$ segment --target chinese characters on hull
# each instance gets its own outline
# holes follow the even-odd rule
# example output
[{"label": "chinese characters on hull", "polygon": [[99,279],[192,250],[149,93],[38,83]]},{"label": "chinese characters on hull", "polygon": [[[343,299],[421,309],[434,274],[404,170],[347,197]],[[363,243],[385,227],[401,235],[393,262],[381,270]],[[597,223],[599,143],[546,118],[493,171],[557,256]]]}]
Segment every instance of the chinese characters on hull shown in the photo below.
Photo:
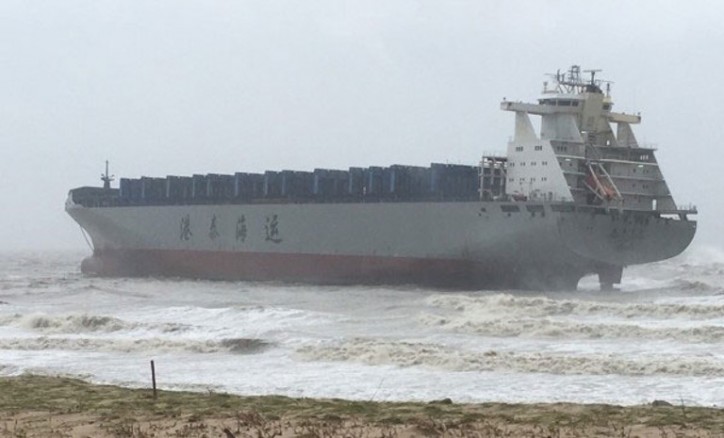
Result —
[{"label": "chinese characters on hull", "polygon": [[209,238],[214,241],[218,236],[219,238],[219,233],[217,229],[217,218],[215,214],[212,217],[209,232]]},{"label": "chinese characters on hull", "polygon": [[185,216],[182,216],[180,223],[180,240],[188,241],[193,234],[190,228],[190,215],[186,214]]},{"label": "chinese characters on hull", "polygon": [[[281,243],[283,240],[280,233],[279,226],[279,218],[277,214],[267,216],[264,227],[265,237],[265,241],[277,244]],[[248,236],[248,228],[246,215],[241,214],[237,219],[235,227],[235,241],[244,243]],[[180,229],[179,239],[183,241],[189,241],[193,234],[191,227],[190,214],[186,214],[181,217],[180,222]],[[221,231],[219,230],[217,214],[213,214],[210,222],[208,234],[209,239],[214,240],[221,236]]]},{"label": "chinese characters on hull", "polygon": [[278,217],[275,213],[274,215],[266,217],[265,232],[265,240],[276,244],[283,242],[280,236],[279,229]]},{"label": "chinese characters on hull", "polygon": [[247,230],[246,219],[245,215],[241,215],[237,220],[236,227],[236,232],[235,236],[237,241],[245,242],[247,235]]}]

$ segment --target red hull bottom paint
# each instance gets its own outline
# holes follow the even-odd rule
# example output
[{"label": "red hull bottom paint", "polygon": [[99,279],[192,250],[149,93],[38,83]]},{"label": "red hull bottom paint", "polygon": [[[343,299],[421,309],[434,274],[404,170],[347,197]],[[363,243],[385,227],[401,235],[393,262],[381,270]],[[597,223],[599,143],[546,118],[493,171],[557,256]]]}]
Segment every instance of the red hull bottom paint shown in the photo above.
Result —
[{"label": "red hull bottom paint", "polygon": [[[223,280],[278,281],[323,284],[415,284],[449,288],[508,288],[527,287],[521,283],[521,278],[531,278],[507,266],[483,263],[468,260],[328,255],[160,250],[134,250],[112,251],[96,251],[94,256],[83,261],[81,268],[84,273],[105,276],[150,276],[154,275]],[[548,278],[539,286],[570,289],[575,287],[583,273],[576,271],[554,279]]]}]

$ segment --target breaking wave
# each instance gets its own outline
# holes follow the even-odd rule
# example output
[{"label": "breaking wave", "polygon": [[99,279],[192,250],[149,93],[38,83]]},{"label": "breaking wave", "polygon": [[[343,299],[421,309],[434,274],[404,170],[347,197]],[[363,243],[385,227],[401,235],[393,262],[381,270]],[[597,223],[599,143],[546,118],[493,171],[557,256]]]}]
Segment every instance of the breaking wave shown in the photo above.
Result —
[{"label": "breaking wave", "polygon": [[517,296],[509,294],[495,294],[475,297],[463,295],[438,295],[428,298],[428,304],[434,307],[476,316],[495,315],[538,317],[578,315],[606,315],[633,319],[642,317],[661,318],[677,317],[690,319],[694,318],[701,319],[724,318],[724,304],[698,304],[658,303],[622,303],[556,299],[544,297],[533,297]]},{"label": "breaking wave", "polygon": [[14,315],[0,318],[0,326],[10,324],[30,330],[49,334],[58,333],[110,332],[114,332],[142,327],[158,329],[162,332],[175,332],[187,329],[188,325],[180,323],[165,323],[152,325],[128,322],[111,316],[81,314],[59,315],[31,314],[29,315]]},{"label": "breaking wave", "polygon": [[0,339],[0,350],[18,350],[29,351],[52,350],[89,351],[132,353],[150,351],[157,353],[184,352],[199,353],[216,353],[253,354],[262,352],[271,347],[272,343],[261,339],[247,338],[232,338],[217,340],[177,340],[158,338],[125,339],[107,338],[77,338],[44,336],[33,338],[10,338]]},{"label": "breaking wave", "polygon": [[25,328],[46,332],[64,332],[75,333],[87,331],[100,331],[109,332],[127,329],[132,325],[114,317],[89,315],[84,314],[82,315],[52,316],[40,315],[30,315],[22,318],[20,325]]},{"label": "breaking wave", "polygon": [[335,345],[307,345],[297,350],[297,354],[301,359],[309,361],[348,361],[359,362],[369,365],[391,365],[403,367],[419,366],[460,372],[469,371],[485,372],[490,371],[556,374],[564,375],[579,374],[606,375],[611,374],[635,376],[647,375],[724,376],[724,364],[714,358],[691,358],[676,356],[639,356],[634,359],[615,354],[583,355],[564,355],[541,352],[507,352],[487,351],[483,352],[463,351],[440,345],[422,343],[377,341],[362,339],[357,339]]},{"label": "breaking wave", "polygon": [[[671,288],[683,291],[710,292],[720,292],[723,290],[721,286],[717,285],[713,285],[701,280],[688,279],[682,278],[677,279],[673,280],[673,285]],[[723,272],[717,272],[720,276]]]},{"label": "breaking wave", "polygon": [[469,318],[463,317],[449,318],[432,315],[424,315],[419,318],[423,324],[432,327],[439,327],[461,333],[469,333],[483,336],[500,337],[595,339],[619,339],[674,340],[695,343],[715,343],[724,342],[724,326],[711,325],[694,327],[648,327],[632,324],[615,324],[591,323],[561,320],[541,319],[496,319],[482,320],[478,318]]}]

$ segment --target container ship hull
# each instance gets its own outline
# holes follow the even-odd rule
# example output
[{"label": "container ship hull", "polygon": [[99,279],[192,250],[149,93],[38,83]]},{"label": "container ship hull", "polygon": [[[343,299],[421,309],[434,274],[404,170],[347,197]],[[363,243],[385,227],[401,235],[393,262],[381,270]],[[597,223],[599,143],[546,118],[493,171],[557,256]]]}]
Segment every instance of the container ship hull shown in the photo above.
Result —
[{"label": "container ship hull", "polygon": [[[501,109],[515,114],[514,132],[503,155],[483,155],[479,165],[431,163],[429,167],[398,165],[330,169],[266,171],[262,173],[206,174],[158,177],[121,178],[118,189],[112,188],[107,166],[103,186],[72,189],[66,205],[67,212],[91,235],[95,254],[83,263],[83,271],[106,275],[162,275],[233,280],[271,280],[354,284],[403,283],[472,288],[574,289],[582,276],[594,273],[606,289],[620,282],[624,266],[658,261],[680,254],[693,239],[697,224],[688,217],[698,213],[693,205],[683,208],[675,203],[656,157],[656,149],[638,144],[632,127],[641,122],[641,115],[614,111],[609,82],[595,78],[598,70],[584,70],[575,65],[544,83],[543,94],[535,103],[502,100]],[[531,115],[541,118],[540,130],[534,129]]]},{"label": "container ship hull", "polygon": [[329,284],[418,284],[438,287],[473,288],[573,289],[584,274],[598,274],[603,286],[619,283],[623,266],[660,260],[679,254],[693,240],[696,222],[667,219],[645,212],[583,207],[563,203],[437,202],[324,203],[105,207],[85,207],[74,203],[71,195],[65,208],[90,236],[94,247],[94,255],[83,262],[83,272],[101,275],[156,275],[227,280],[272,280]]}]

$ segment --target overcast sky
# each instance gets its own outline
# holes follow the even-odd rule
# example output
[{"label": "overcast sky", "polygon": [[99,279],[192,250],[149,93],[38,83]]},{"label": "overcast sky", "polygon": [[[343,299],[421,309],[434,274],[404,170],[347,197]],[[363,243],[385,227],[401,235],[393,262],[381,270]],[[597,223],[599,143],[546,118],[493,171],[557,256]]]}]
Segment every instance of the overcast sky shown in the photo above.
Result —
[{"label": "overcast sky", "polygon": [[105,159],[110,160],[113,174],[131,177],[285,169],[344,168],[355,166],[449,162],[476,164],[484,151],[503,151],[513,128],[513,115],[499,110],[501,98],[533,101],[541,90],[545,75],[578,63],[584,68],[602,68],[601,78],[614,81],[612,93],[617,111],[642,112],[643,124],[634,128],[640,142],[658,146],[658,159],[677,203],[695,203],[700,209],[697,244],[724,246],[721,228],[724,205],[722,168],[724,83],[724,3],[717,1],[430,1],[412,0],[204,1],[2,0],[0,6],[0,242],[4,249],[81,249],[86,246],[77,225],[62,210],[68,189],[83,185],[98,185]]}]

